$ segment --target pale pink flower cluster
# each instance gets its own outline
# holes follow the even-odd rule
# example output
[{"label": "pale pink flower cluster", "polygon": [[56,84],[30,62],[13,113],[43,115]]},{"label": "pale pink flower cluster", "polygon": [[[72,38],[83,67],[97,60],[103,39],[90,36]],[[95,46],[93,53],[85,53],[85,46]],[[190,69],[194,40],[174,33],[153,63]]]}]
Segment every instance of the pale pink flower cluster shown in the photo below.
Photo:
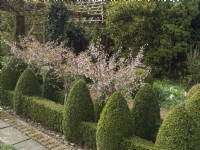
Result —
[{"label": "pale pink flower cluster", "polygon": [[[34,38],[30,37],[21,40],[20,46],[18,46],[14,43],[6,43],[11,46],[11,53],[17,57],[21,59],[28,64],[40,68],[45,66],[49,69],[53,69],[58,76],[64,78],[65,89],[67,93],[71,85],[71,77],[74,77],[78,75],[84,75],[89,78],[93,81],[91,88],[91,94],[95,96],[95,98],[104,98],[106,101],[110,95],[115,91],[120,91],[124,94],[127,99],[129,99],[135,90],[139,88],[145,77],[138,78],[135,73],[136,68],[142,65],[141,60],[143,59],[143,55],[144,47],[141,48],[137,56],[134,59],[131,55],[128,59],[119,58],[118,53],[119,55],[120,51],[110,57],[106,54],[102,45],[98,44],[91,43],[88,49],[88,51],[80,53],[79,55],[75,55],[70,48],[65,48],[62,44],[58,46],[52,43],[42,44],[37,41]],[[147,74],[149,73],[150,69],[147,69]]]}]

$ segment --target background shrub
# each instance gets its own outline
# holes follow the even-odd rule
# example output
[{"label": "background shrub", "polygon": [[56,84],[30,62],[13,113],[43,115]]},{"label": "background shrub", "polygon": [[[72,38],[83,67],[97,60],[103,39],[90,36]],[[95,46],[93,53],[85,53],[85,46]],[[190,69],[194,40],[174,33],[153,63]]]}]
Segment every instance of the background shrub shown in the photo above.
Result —
[{"label": "background shrub", "polygon": [[7,65],[5,64],[1,72],[0,83],[2,90],[14,90],[19,77],[26,67],[26,65],[15,58],[12,58]]},{"label": "background shrub", "polygon": [[48,99],[52,100],[56,102],[58,100],[56,99],[55,98],[55,92],[60,91],[58,90],[63,90],[64,86],[63,88],[63,81],[57,77],[53,71],[51,70],[48,72],[47,72],[44,78],[43,91],[43,96]]},{"label": "background shrub", "polygon": [[196,93],[200,92],[200,84],[197,84],[195,85],[189,89],[188,93],[187,94],[187,99],[189,99]]},{"label": "background shrub", "polygon": [[64,137],[72,141],[76,141],[77,137],[77,133],[78,133],[77,129],[81,121],[94,121],[94,112],[93,103],[88,89],[85,82],[82,80],[77,80],[71,89],[68,96],[67,100],[64,105],[64,110],[63,125]]},{"label": "background shrub", "polygon": [[153,89],[152,86],[146,83],[143,87],[140,88],[136,95],[133,103],[132,114],[133,120],[135,124],[135,130],[136,128],[135,134],[140,137],[147,139],[153,139],[153,136],[158,129],[158,123],[160,119],[160,112],[159,105],[157,99],[157,98]]},{"label": "background shrub", "polygon": [[124,98],[120,93],[116,92],[112,94],[105,106],[103,110],[100,118],[98,123],[96,136],[97,150],[121,150],[121,144],[120,144],[123,138],[130,136],[134,131],[134,127],[131,119],[131,115],[127,104],[125,99]]},{"label": "background shrub", "polygon": [[200,137],[199,130],[198,130],[196,122],[193,119],[188,113],[184,107],[180,106],[170,112],[166,118],[164,120],[161,127],[160,127],[156,140],[155,146],[156,150],[168,150],[166,149],[175,150],[199,150],[200,148]]}]

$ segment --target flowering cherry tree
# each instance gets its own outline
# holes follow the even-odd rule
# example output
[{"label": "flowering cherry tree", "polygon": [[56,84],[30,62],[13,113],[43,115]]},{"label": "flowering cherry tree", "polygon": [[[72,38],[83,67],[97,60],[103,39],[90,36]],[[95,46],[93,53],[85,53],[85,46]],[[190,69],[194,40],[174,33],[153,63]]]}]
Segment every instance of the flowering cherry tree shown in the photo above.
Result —
[{"label": "flowering cherry tree", "polygon": [[[141,61],[143,58],[144,46],[140,48],[138,55],[134,59],[130,53],[130,58],[124,59],[119,57],[120,50],[114,54],[110,57],[106,54],[103,46],[99,44],[95,45],[94,43],[91,43],[88,49],[88,51],[80,53],[79,55],[74,54],[71,49],[62,45],[62,44],[58,46],[54,43],[50,43],[42,44],[37,41],[32,37],[31,37],[21,39],[20,46],[16,46],[16,44],[7,42],[7,43],[11,48],[11,53],[18,58],[21,59],[28,64],[34,67],[40,68],[44,67],[48,69],[53,69],[56,74],[64,79],[64,85],[66,93],[68,92],[70,87],[72,83],[72,77],[76,77],[78,75],[83,75],[91,79],[93,83],[90,89],[91,90],[91,94],[95,96],[95,98],[103,98],[103,100],[107,100],[110,95],[115,91],[120,91],[129,99],[134,92],[142,83],[145,77],[139,78],[135,73],[136,68],[142,65]],[[147,67],[147,74],[149,73],[150,69]]]}]

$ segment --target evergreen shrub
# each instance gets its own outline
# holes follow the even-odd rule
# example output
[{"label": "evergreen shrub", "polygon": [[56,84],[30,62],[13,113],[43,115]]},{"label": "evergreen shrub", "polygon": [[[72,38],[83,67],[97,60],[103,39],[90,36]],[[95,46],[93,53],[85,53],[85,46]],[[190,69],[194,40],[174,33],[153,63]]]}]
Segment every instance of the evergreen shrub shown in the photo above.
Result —
[{"label": "evergreen shrub", "polygon": [[199,150],[200,148],[200,136],[198,126],[197,124],[192,117],[191,117],[183,106],[179,106],[172,110],[164,120],[160,128],[156,139],[155,146],[155,150]]},{"label": "evergreen shrub", "polygon": [[96,140],[97,150],[121,150],[121,143],[123,139],[129,136],[134,133],[134,127],[131,118],[131,114],[126,101],[124,97],[119,92],[115,92],[115,93],[111,95],[103,110],[100,118],[98,122],[96,137]]},{"label": "evergreen shrub", "polygon": [[63,127],[64,135],[66,139],[70,140],[75,142],[77,140],[78,128],[79,124],[84,121],[94,121],[94,112],[93,103],[91,98],[90,93],[84,80],[79,80],[75,82],[68,95],[67,102],[66,100],[64,106]]},{"label": "evergreen shrub", "polygon": [[187,98],[188,100],[196,93],[200,93],[200,84],[195,84],[197,85],[192,86],[189,90],[187,94]]},{"label": "evergreen shrub", "polygon": [[159,121],[160,123],[160,111],[158,102],[154,91],[151,85],[147,83],[145,85],[140,88],[136,95],[133,103],[132,114],[133,120],[135,124],[135,134],[140,137],[143,138],[151,140],[155,140],[154,139],[153,135],[155,135],[155,131],[156,133],[159,127],[158,124]]},{"label": "evergreen shrub", "polygon": [[123,150],[153,150],[154,146],[154,144],[150,141],[140,138],[135,136],[136,137],[126,138],[123,142]]}]

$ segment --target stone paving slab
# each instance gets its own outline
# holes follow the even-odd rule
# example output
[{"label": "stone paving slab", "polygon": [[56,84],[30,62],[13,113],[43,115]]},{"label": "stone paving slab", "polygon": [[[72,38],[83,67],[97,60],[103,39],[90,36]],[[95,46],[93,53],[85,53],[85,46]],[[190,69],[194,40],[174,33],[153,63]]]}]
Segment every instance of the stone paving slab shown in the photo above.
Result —
[{"label": "stone paving slab", "polygon": [[1,141],[5,144],[12,145],[29,139],[31,138],[27,136],[18,130],[12,127],[8,127],[6,128],[0,129],[0,141]]},{"label": "stone paving slab", "polygon": [[18,150],[48,150],[46,148],[37,142],[31,139],[20,143],[19,143],[12,145]]},{"label": "stone paving slab", "polygon": [[10,126],[8,123],[2,120],[0,120],[0,129],[5,128]]}]

